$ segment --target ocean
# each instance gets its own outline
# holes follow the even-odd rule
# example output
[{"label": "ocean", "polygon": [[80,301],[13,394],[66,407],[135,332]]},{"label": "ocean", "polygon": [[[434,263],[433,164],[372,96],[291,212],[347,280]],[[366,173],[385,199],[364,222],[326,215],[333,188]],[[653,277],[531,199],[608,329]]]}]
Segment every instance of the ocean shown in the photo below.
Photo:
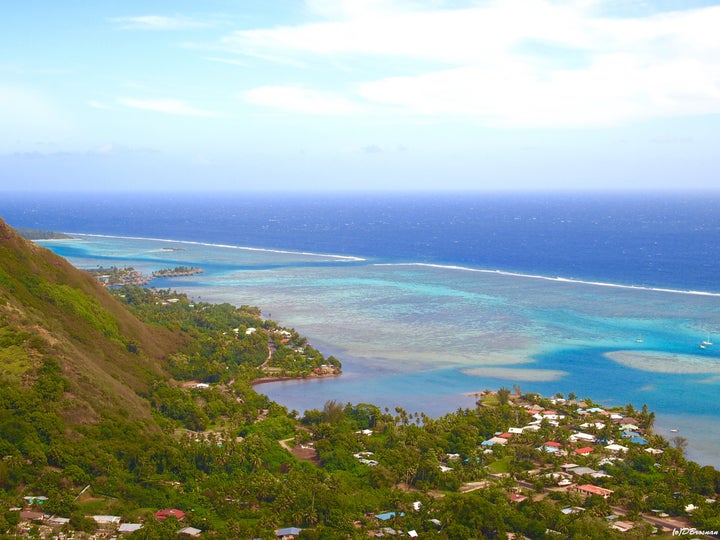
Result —
[{"label": "ocean", "polygon": [[720,382],[720,344],[699,346],[720,332],[720,193],[555,193],[241,194],[208,195],[4,194],[0,200],[0,214],[11,226],[78,233],[73,240],[40,242],[79,267],[130,266],[146,271],[177,265],[202,266],[204,274],[155,280],[155,286],[180,290],[199,300],[259,305],[266,316],[295,328],[326,354],[333,354],[343,362],[344,375],[333,379],[263,384],[257,389],[291,409],[321,408],[326,401],[366,402],[436,415],[474,405],[473,392],[505,386],[550,395],[573,392],[605,405],[646,404],[657,413],[656,431],[668,436],[680,435],[688,439],[688,458],[720,468],[720,408],[716,404]]}]

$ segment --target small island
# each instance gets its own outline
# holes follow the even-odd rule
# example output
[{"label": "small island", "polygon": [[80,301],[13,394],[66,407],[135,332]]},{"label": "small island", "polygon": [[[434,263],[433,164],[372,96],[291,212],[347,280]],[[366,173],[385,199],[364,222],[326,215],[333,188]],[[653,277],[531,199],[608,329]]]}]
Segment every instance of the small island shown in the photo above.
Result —
[{"label": "small island", "polygon": [[152,278],[161,277],[171,277],[188,276],[203,273],[203,269],[198,267],[191,267],[179,266],[172,269],[167,268],[152,272]]},{"label": "small island", "polygon": [[173,268],[167,268],[154,271],[149,275],[144,274],[132,267],[119,268],[114,266],[110,267],[105,267],[99,266],[96,268],[86,270],[103,284],[107,287],[115,288],[125,286],[141,286],[148,285],[152,279],[161,278],[187,276],[198,274],[203,272],[203,268],[181,266]]},{"label": "small island", "polygon": [[72,237],[64,233],[31,229],[24,229],[18,228],[17,231],[20,235],[26,239],[34,241],[37,240],[50,240],[67,239],[71,239]]}]

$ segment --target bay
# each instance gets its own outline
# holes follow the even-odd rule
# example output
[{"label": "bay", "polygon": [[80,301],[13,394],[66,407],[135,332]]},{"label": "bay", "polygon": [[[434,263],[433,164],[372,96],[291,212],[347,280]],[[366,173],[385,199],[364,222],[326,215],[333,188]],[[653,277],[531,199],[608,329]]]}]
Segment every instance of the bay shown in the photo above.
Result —
[{"label": "bay", "polygon": [[367,402],[437,415],[474,404],[473,392],[505,386],[550,395],[573,392],[607,406],[645,403],[658,414],[657,431],[688,438],[688,456],[701,463],[720,466],[718,393],[720,344],[700,348],[700,343],[720,330],[720,195],[693,193],[353,194],[113,194],[10,195],[0,200],[0,214],[13,226],[79,233],[73,240],[42,243],[80,267],[133,266],[144,272],[181,265],[204,267],[203,275],[156,280],[153,285],[181,290],[198,299],[261,306],[265,315],[299,331],[326,354],[334,354],[344,363],[344,376],[330,380],[274,383],[257,387],[270,397],[297,411],[324,406],[325,401]]}]

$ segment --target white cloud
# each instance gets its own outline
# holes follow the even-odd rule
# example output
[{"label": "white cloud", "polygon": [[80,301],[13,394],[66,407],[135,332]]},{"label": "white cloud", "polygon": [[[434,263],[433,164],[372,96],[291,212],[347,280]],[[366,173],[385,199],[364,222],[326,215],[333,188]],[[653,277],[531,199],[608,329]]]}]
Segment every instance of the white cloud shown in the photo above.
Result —
[{"label": "white cloud", "polygon": [[211,26],[209,23],[195,20],[182,16],[174,16],[144,15],[146,16],[120,17],[110,19],[116,24],[118,29],[125,30],[181,30],[199,28],[203,28]]},{"label": "white cloud", "polygon": [[144,99],[122,98],[117,102],[126,107],[157,112],[174,115],[201,117],[208,117],[217,116],[217,112],[192,107],[183,101],[175,99]]},{"label": "white cloud", "polygon": [[[223,44],[242,54],[269,54],[273,51],[279,54],[356,55],[376,55],[386,57],[411,58],[455,64],[484,61],[490,56],[503,52],[523,39],[556,39],[561,35],[565,40],[581,45],[586,41],[587,23],[577,11],[567,10],[544,1],[525,1],[527,2],[494,3],[487,7],[450,10],[426,9],[399,10],[379,7],[387,2],[364,3],[365,9],[345,12],[350,18],[289,26],[235,32],[223,38]],[[377,9],[369,9],[377,4]]]},{"label": "white cloud", "polygon": [[322,67],[325,80],[332,74],[326,67],[342,63],[356,68],[350,73],[359,78],[364,71],[372,74],[346,86],[349,90],[342,94],[326,90],[319,82],[256,88],[244,94],[251,103],[313,113],[347,114],[373,108],[405,115],[446,116],[470,116],[492,125],[539,126],[613,125],[646,118],[720,113],[720,41],[716,36],[720,23],[720,7],[670,12],[642,17],[602,17],[597,14],[604,2],[592,0],[559,3],[546,0],[493,1],[457,9],[445,9],[442,2],[406,2],[375,0],[364,2],[313,0],[307,6],[324,19],[319,22],[236,32],[224,37],[221,44],[228,50],[250,57],[302,58],[310,67]]},{"label": "white cloud", "polygon": [[353,114],[361,111],[361,106],[341,96],[292,86],[267,86],[253,89],[244,93],[243,97],[249,102],[254,104],[278,108],[299,113],[336,115],[337,114]]}]

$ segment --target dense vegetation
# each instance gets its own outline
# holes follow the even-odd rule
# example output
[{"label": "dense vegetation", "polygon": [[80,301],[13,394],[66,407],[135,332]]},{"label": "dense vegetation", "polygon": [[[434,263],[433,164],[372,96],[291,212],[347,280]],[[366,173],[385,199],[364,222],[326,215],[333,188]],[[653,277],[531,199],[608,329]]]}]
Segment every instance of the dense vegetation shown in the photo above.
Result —
[{"label": "dense vegetation", "polygon": [[148,284],[155,278],[164,278],[194,275],[203,272],[202,268],[180,266],[173,268],[164,268],[153,272],[149,275],[144,274],[132,267],[126,267],[120,268],[115,266],[107,267],[99,267],[86,270],[104,285],[108,287],[119,287],[129,285],[138,285],[143,286]]},{"label": "dense vegetation", "polygon": [[31,240],[65,239],[71,238],[72,237],[64,233],[31,229],[16,229],[17,233],[24,238]]},{"label": "dense vegetation", "polygon": [[[682,438],[669,443],[652,433],[653,412],[630,405],[608,412],[577,396],[547,398],[505,389],[487,395],[474,407],[437,418],[365,404],[328,403],[299,417],[254,391],[252,381],[267,376],[306,376],[340,368],[337,359],[324,357],[293,330],[261,318],[257,307],[202,304],[172,291],[125,287],[111,294],[92,278],[42,249],[21,240],[0,221],[0,444],[0,537],[12,538],[21,528],[18,512],[7,509],[24,505],[23,496],[46,496],[41,512],[71,519],[64,527],[80,539],[98,526],[91,515],[116,515],[145,525],[128,538],[176,538],[179,527],[193,526],[212,538],[274,538],[277,527],[302,527],[301,538],[367,538],[368,534],[415,531],[420,538],[506,538],[509,531],[533,538],[644,538],[652,536],[651,517],[666,513],[702,530],[720,530],[720,472],[684,460]],[[568,460],[602,474],[573,478],[573,484],[590,483],[612,491],[607,499],[599,495],[584,496],[557,486]],[[627,441],[609,413],[635,421],[648,444]],[[572,436],[580,430],[597,438],[590,454],[577,454]],[[152,514],[162,508],[181,508],[186,514],[182,522],[156,520]],[[627,534],[610,528],[607,516],[614,514],[635,525]],[[628,448],[620,454],[606,448],[610,438]],[[27,526],[28,534],[41,535],[50,530],[36,524]],[[553,441],[562,451],[547,451],[546,442]],[[507,443],[485,445],[500,434]],[[535,426],[509,435],[508,429]]]}]

